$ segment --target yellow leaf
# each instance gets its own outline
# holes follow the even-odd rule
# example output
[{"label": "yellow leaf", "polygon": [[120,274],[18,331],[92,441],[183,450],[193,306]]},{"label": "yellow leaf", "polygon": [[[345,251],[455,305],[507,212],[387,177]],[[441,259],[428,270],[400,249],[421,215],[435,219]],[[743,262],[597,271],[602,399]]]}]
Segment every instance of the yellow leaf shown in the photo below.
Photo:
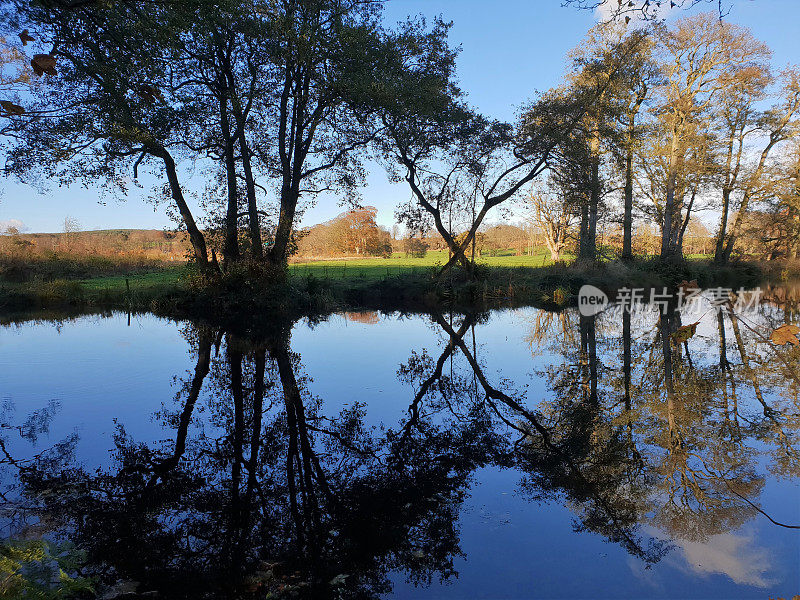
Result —
[{"label": "yellow leaf", "polygon": [[674,332],[670,336],[674,343],[678,344],[683,343],[687,341],[695,335],[697,326],[699,323],[699,321],[694,323],[686,325],[680,327]]},{"label": "yellow leaf", "polygon": [[789,324],[785,324],[775,329],[770,336],[770,340],[777,345],[784,345],[788,343],[796,346],[800,345],[800,340],[796,337],[799,332],[800,334],[800,326]]}]

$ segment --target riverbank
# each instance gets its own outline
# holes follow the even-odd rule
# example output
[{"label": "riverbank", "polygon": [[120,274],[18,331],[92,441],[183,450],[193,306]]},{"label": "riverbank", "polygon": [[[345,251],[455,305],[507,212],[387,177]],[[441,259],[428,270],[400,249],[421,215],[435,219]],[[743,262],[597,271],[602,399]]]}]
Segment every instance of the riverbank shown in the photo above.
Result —
[{"label": "riverbank", "polygon": [[115,275],[101,271],[87,278],[81,269],[63,270],[63,276],[56,276],[57,266],[50,265],[47,277],[34,277],[27,281],[13,281],[15,273],[0,269],[0,311],[6,313],[47,309],[151,311],[174,316],[237,315],[266,311],[288,315],[327,313],[342,310],[374,309],[395,310],[425,310],[442,307],[481,309],[494,307],[531,305],[552,308],[573,304],[581,285],[590,284],[610,292],[623,288],[650,288],[673,287],[684,281],[696,280],[700,287],[750,288],[765,283],[786,281],[800,277],[800,266],[775,262],[764,264],[738,262],[725,267],[718,267],[704,260],[690,260],[674,265],[663,265],[656,259],[640,260],[630,263],[615,261],[586,265],[557,263],[540,266],[499,266],[479,265],[473,280],[458,271],[440,280],[436,278],[438,266],[390,259],[373,259],[352,262],[292,264],[285,281],[277,286],[257,268],[244,267],[235,273],[211,278],[199,277],[189,266],[161,263],[156,270],[128,265]]}]

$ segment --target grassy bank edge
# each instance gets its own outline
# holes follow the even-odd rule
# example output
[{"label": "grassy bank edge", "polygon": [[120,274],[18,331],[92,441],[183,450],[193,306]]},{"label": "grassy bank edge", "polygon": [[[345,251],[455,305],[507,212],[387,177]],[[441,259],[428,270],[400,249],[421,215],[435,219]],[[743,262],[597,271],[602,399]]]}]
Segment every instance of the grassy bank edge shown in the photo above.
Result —
[{"label": "grassy bank edge", "polygon": [[278,287],[259,276],[252,277],[245,273],[203,284],[185,267],[162,270],[155,272],[98,277],[79,280],[58,279],[44,282],[0,283],[0,314],[51,310],[74,311],[94,311],[113,310],[148,311],[171,316],[214,316],[228,318],[261,312],[294,316],[349,310],[428,310],[442,307],[472,309],[530,305],[551,308],[573,304],[581,285],[590,284],[609,292],[622,288],[650,288],[673,287],[683,280],[696,280],[701,287],[749,288],[768,282],[778,283],[800,277],[800,269],[780,263],[736,263],[721,268],[706,261],[688,261],[673,265],[662,265],[656,259],[629,263],[615,261],[590,265],[555,264],[539,267],[479,267],[475,281],[457,273],[441,282],[434,280],[435,267],[419,267],[395,273],[380,266],[336,272],[293,268],[284,284]]}]

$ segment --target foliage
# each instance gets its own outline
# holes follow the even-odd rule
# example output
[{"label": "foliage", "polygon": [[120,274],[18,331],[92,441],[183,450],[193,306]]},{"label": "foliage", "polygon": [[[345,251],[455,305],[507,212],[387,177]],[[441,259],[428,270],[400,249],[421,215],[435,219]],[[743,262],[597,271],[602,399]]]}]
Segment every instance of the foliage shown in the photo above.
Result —
[{"label": "foliage", "polygon": [[406,256],[409,256],[413,258],[425,258],[428,251],[428,247],[426,243],[419,239],[414,237],[410,237],[403,241],[403,250]]},{"label": "foliage", "polygon": [[45,540],[25,540],[23,541],[5,541],[0,548],[0,598],[7,599],[31,598],[39,600],[46,600],[60,598],[85,598],[94,597],[93,580],[76,575],[76,571],[85,564],[86,556],[84,552],[78,550],[69,542],[56,543]]}]

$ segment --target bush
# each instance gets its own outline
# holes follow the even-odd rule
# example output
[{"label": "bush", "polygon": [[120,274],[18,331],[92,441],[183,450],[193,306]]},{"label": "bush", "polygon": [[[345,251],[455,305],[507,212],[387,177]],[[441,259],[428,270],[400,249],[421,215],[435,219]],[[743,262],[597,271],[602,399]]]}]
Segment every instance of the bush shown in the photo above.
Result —
[{"label": "bush", "polygon": [[406,256],[410,256],[414,258],[423,258],[426,256],[428,248],[428,244],[417,238],[411,238],[404,240],[404,249]]}]

